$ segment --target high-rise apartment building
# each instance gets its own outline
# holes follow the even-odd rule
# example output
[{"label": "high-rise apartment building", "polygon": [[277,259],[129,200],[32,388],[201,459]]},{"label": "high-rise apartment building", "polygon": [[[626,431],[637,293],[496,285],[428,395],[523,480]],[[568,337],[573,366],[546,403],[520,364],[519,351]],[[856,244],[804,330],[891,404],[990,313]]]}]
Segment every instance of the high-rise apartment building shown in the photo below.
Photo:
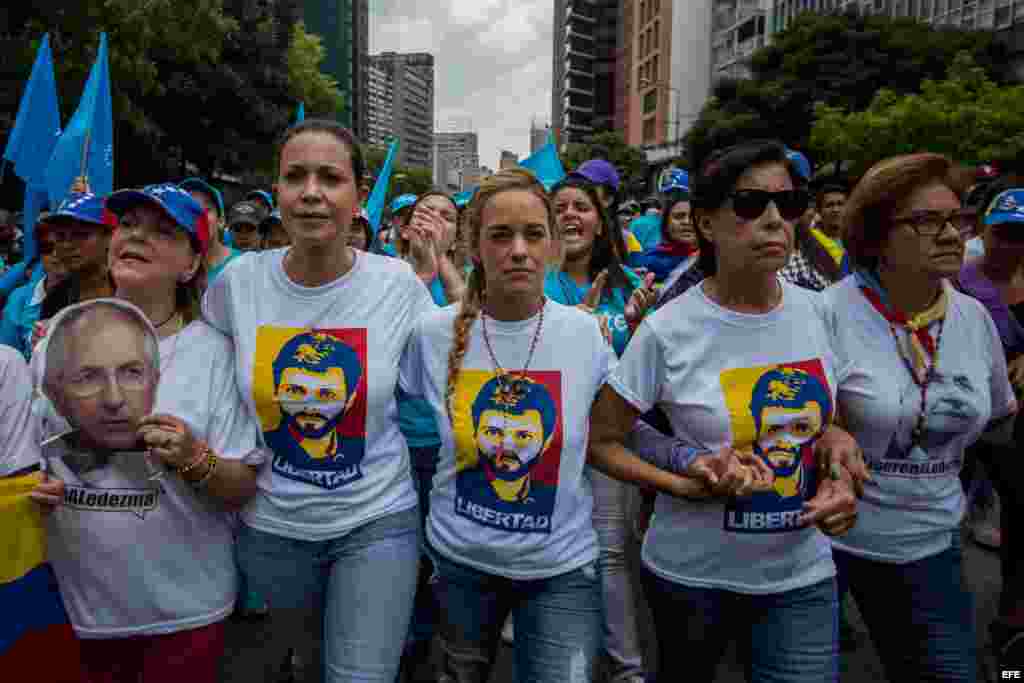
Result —
[{"label": "high-rise apartment building", "polygon": [[434,58],[431,54],[386,52],[369,57],[368,83],[370,95],[368,106],[367,140],[370,144],[383,145],[394,136],[401,139],[397,164],[413,167],[433,169],[434,125]]},{"label": "high-rise apartment building", "polygon": [[435,183],[453,191],[459,191],[464,190],[462,178],[472,172],[478,172],[479,166],[478,135],[474,132],[437,132],[434,137],[435,141],[435,154],[434,169]]},{"label": "high-rise apartment building", "polygon": [[620,2],[616,0],[554,0],[554,32],[552,106],[552,125],[559,130],[561,143],[577,142],[596,132],[616,129],[616,68],[620,38]]},{"label": "high-rise apartment building", "polygon": [[710,46],[711,8],[708,0],[624,0],[623,33],[626,42],[623,51],[626,96],[622,129],[627,143],[632,145],[655,146],[678,143],[697,117],[710,89]]},{"label": "high-rise apartment building", "polygon": [[368,0],[304,0],[301,7],[306,30],[321,37],[326,56],[321,66],[322,71],[336,80],[344,100],[343,108],[338,114],[338,121],[351,128],[360,139],[366,135],[367,52],[369,28]]},{"label": "high-rise apartment building", "polygon": [[532,154],[536,152],[546,144],[548,140],[551,131],[550,126],[538,126],[535,121],[531,121],[530,138],[530,153]]}]

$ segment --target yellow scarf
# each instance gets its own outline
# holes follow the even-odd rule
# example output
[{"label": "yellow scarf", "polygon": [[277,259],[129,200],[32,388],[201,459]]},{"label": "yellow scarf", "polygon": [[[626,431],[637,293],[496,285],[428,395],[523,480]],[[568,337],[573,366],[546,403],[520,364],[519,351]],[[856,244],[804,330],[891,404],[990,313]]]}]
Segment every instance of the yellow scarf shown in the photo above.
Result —
[{"label": "yellow scarf", "polygon": [[839,241],[832,238],[816,227],[812,227],[810,230],[811,233],[835,261],[837,265],[841,266],[846,251]]}]

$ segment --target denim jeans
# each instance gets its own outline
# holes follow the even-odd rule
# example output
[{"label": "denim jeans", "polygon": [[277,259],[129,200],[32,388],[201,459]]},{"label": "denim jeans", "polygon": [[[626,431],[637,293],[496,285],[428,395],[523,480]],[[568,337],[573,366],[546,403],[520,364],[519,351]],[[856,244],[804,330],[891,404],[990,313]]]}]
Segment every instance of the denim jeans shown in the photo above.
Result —
[{"label": "denim jeans", "polygon": [[433,552],[439,578],[434,587],[443,606],[441,632],[444,657],[444,672],[441,680],[447,683],[485,683],[490,677],[504,621],[511,611],[515,620],[515,680],[533,683],[589,683],[592,678],[595,659],[601,642],[601,589],[596,570],[592,564],[552,578],[533,580],[515,580],[488,574],[448,560]]},{"label": "denim jeans", "polygon": [[977,646],[973,597],[964,582],[959,532],[955,532],[953,546],[940,554],[905,564],[885,563],[862,558],[837,550],[833,553],[838,572],[838,581],[842,596],[848,586],[855,599],[890,681],[972,683],[977,680]]},{"label": "denim jeans", "polygon": [[602,585],[604,617],[604,649],[610,661],[610,680],[614,683],[642,678],[644,673],[638,625],[637,607],[633,585],[631,567],[627,553],[631,532],[630,495],[640,495],[633,486],[611,478],[591,468],[589,472],[594,496],[593,522],[600,546],[600,556],[598,570]]},{"label": "denim jeans", "polygon": [[237,550],[239,561],[253,589],[267,598],[270,608],[270,637],[247,656],[263,658],[263,671],[277,672],[294,648],[302,665],[299,681],[323,680],[329,683],[345,681],[393,681],[397,672],[412,609],[419,551],[419,514],[415,507],[369,522],[340,538],[317,542],[296,540],[262,532],[243,525],[238,532]]},{"label": "denim jeans", "polygon": [[838,606],[835,580],[830,579],[811,586],[776,594],[751,595],[716,589],[695,588],[666,580],[645,569],[643,573],[648,602],[651,607],[658,644],[658,681],[686,681],[690,683],[712,683],[729,642],[735,637],[748,681],[755,683],[824,683],[838,681]]},{"label": "denim jeans", "polygon": [[[408,644],[424,643],[430,641],[433,637],[439,621],[440,608],[430,582],[433,571],[432,562],[427,552],[421,554],[413,614],[408,636]],[[421,538],[425,538],[425,523],[429,510],[429,500],[437,468],[440,445],[428,447],[409,447],[413,478],[419,497]]]}]

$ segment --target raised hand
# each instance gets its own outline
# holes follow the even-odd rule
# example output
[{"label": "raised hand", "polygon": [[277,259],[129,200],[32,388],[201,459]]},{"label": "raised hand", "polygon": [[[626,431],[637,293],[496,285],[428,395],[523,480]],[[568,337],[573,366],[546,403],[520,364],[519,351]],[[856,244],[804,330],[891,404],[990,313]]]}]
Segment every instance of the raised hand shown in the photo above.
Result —
[{"label": "raised hand", "polygon": [[648,273],[644,276],[643,285],[635,289],[625,307],[624,314],[627,321],[630,325],[635,325],[639,323],[650,308],[657,301],[657,295],[653,288],[655,277],[654,273]]},{"label": "raised hand", "polygon": [[579,307],[592,313],[599,306],[602,296],[603,290],[607,281],[608,275],[607,270],[602,270],[597,276],[582,301]]}]

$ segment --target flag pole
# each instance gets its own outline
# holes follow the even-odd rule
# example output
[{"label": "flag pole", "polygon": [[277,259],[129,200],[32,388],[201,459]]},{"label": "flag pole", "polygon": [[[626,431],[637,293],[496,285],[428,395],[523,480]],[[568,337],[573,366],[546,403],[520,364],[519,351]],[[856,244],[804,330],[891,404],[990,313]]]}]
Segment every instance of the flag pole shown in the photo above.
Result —
[{"label": "flag pole", "polygon": [[85,177],[87,168],[89,146],[90,144],[91,128],[87,128],[85,135],[82,155],[82,159],[80,177]]}]

